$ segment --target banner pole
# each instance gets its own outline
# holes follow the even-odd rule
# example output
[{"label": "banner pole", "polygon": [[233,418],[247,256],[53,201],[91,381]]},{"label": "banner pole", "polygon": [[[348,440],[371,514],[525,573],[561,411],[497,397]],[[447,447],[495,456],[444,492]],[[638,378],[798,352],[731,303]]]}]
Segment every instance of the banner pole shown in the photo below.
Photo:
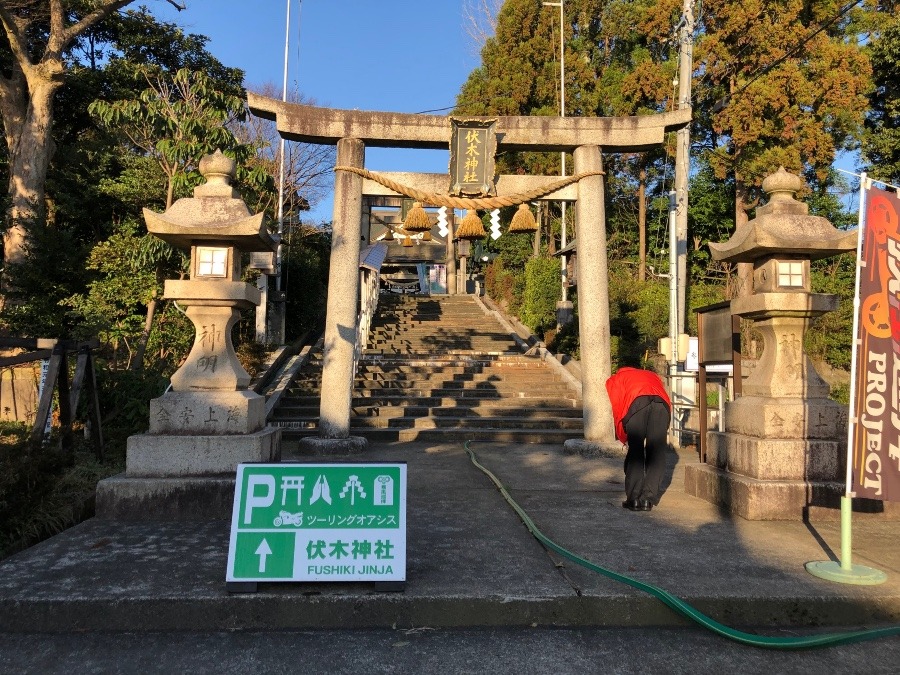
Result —
[{"label": "banner pole", "polygon": [[860,175],[860,191],[854,296],[849,404],[845,485],[845,493],[841,498],[841,561],[816,561],[806,563],[805,569],[814,576],[834,582],[858,585],[877,585],[883,583],[887,577],[884,572],[865,566],[852,564],[852,473],[854,440],[857,421],[856,391],[857,385],[858,351],[861,343],[859,335],[860,295],[860,285],[861,269],[865,264],[861,254],[865,235],[866,195],[871,184],[865,172]]}]

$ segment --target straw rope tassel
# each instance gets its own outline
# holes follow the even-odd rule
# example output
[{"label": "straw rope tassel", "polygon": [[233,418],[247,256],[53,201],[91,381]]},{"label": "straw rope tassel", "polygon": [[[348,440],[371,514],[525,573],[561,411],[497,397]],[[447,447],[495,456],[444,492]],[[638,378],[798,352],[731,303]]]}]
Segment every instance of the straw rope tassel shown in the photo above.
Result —
[{"label": "straw rope tassel", "polygon": [[474,210],[469,210],[460,224],[456,232],[456,237],[460,239],[479,240],[487,236],[482,222]]},{"label": "straw rope tassel", "polygon": [[413,203],[404,223],[404,229],[410,232],[422,232],[431,230],[431,225],[428,216],[424,210],[421,202],[417,201]]},{"label": "straw rope tassel", "polygon": [[508,233],[533,233],[538,229],[535,219],[530,209],[526,203],[521,203],[513,217],[508,228]]}]

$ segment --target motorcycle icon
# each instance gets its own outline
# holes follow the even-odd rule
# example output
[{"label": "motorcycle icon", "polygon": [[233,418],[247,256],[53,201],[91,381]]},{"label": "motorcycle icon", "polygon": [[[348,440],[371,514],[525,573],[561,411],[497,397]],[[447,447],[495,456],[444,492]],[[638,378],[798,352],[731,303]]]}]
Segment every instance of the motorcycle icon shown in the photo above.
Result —
[{"label": "motorcycle icon", "polygon": [[293,525],[298,527],[302,526],[303,520],[303,513],[292,514],[283,510],[275,518],[273,522],[275,527],[279,527],[283,525],[289,526]]}]

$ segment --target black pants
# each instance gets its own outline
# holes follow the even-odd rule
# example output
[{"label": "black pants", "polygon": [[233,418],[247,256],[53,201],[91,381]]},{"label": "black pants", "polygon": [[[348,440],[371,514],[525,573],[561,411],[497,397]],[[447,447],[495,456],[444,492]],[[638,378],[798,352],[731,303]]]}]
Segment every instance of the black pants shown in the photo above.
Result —
[{"label": "black pants", "polygon": [[666,439],[670,416],[668,407],[662,398],[655,396],[642,396],[635,399],[623,420],[628,442],[628,451],[624,462],[626,496],[629,500],[636,499],[648,500],[654,505],[658,503],[660,483],[664,474],[668,444]]}]

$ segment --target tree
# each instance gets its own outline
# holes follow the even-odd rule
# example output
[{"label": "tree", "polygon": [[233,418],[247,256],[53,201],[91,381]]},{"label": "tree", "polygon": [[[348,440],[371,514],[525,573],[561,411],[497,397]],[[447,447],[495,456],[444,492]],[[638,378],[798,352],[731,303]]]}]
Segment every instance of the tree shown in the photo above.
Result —
[{"label": "tree", "polygon": [[[823,0],[813,3],[802,0],[710,0],[704,4],[695,54],[695,111],[701,118],[698,125],[710,164],[719,180],[729,177],[733,181],[735,224],[738,228],[749,220],[748,211],[756,205],[761,180],[778,166],[826,180],[837,150],[850,148],[860,135],[870,78],[870,65],[857,40],[847,39],[850,26],[849,11],[857,2],[841,7],[839,0]],[[749,278],[744,270],[740,293],[750,293]]]},{"label": "tree", "polygon": [[[651,114],[668,109],[676,63],[671,59],[669,37],[680,7],[678,0],[567,0],[565,5],[566,115],[607,116]],[[559,14],[532,0],[507,0],[497,17],[496,36],[486,39],[480,67],[471,73],[457,98],[457,114],[559,115]],[[619,190],[630,199],[636,193],[646,206],[646,196],[662,173],[663,150],[645,154],[630,163],[607,160],[608,190],[613,208],[608,213],[608,221],[622,232],[638,229],[638,241],[645,242],[649,209],[614,208],[625,201],[617,198]],[[508,153],[497,161],[503,171],[551,174],[559,172],[559,153]],[[626,236],[632,250],[637,250],[639,259],[647,247]],[[639,276],[645,267],[638,261]]]},{"label": "tree", "polygon": [[[230,125],[230,129],[239,142],[253,150],[246,162],[247,166],[257,170],[269,177],[273,186],[278,184],[281,162],[281,147],[285,150],[284,173],[285,182],[283,213],[286,220],[297,220],[301,212],[310,209],[326,195],[333,184],[333,171],[336,149],[332,146],[304,143],[284,142],[283,146],[274,121],[248,115],[246,118]],[[278,191],[273,188],[251,195],[245,195],[248,205],[254,212],[265,211],[275,220],[278,214]],[[253,90],[260,95],[281,98],[273,84],[266,84]],[[292,102],[314,104],[311,100],[295,94],[288,97]],[[255,198],[255,204],[250,201]]]},{"label": "tree", "polygon": [[[900,15],[895,13],[883,32],[871,44],[870,57],[872,62],[874,87],[870,99],[871,109],[865,124],[866,128],[862,144],[862,153],[872,177],[895,184],[900,184]],[[885,9],[896,9],[896,7],[886,7]]]},{"label": "tree", "polygon": [[497,16],[505,0],[464,0],[463,7],[463,23],[465,31],[475,52],[480,52],[489,37],[493,35],[496,29]]},{"label": "tree", "polygon": [[166,209],[174,202],[176,189],[188,186],[192,177],[196,180],[196,169],[200,159],[218,149],[227,150],[242,156],[237,159],[246,159],[251,150],[238,144],[226,125],[244,115],[243,99],[223,92],[211,78],[203,72],[182,68],[172,74],[144,69],[138,71],[148,86],[137,97],[109,102],[101,100],[94,101],[87,109],[104,125],[123,134],[136,151],[156,161],[166,180]]},{"label": "tree", "polygon": [[[140,68],[138,72],[148,85],[137,97],[110,102],[97,100],[88,109],[106,126],[121,133],[134,152],[155,162],[165,177],[167,210],[173,203],[177,189],[182,189],[199,182],[198,165],[202,157],[220,149],[233,154],[241,166],[251,153],[251,149],[237,142],[227,125],[245,114],[242,98],[224,92],[203,72],[182,68],[172,74],[156,69]],[[170,246],[147,234],[139,249],[143,264],[154,270],[156,283],[146,305],[145,323],[132,364],[134,368],[142,368],[144,351],[149,339],[159,298],[158,290],[167,263],[172,257]],[[252,182],[266,182],[264,172],[242,170],[238,176]]]},{"label": "tree", "polygon": [[[47,172],[54,148],[52,135],[55,93],[64,85],[66,72],[66,52],[79,37],[133,0],[86,0],[66,3],[61,0],[8,0],[0,6],[0,21],[3,27],[5,40],[1,43],[8,47],[13,59],[3,64],[4,72],[0,73],[0,115],[3,121],[8,159],[9,201],[4,242],[5,263],[22,262],[27,226],[42,220],[45,215],[44,195]],[[173,0],[166,0],[179,9],[184,8]]]}]

